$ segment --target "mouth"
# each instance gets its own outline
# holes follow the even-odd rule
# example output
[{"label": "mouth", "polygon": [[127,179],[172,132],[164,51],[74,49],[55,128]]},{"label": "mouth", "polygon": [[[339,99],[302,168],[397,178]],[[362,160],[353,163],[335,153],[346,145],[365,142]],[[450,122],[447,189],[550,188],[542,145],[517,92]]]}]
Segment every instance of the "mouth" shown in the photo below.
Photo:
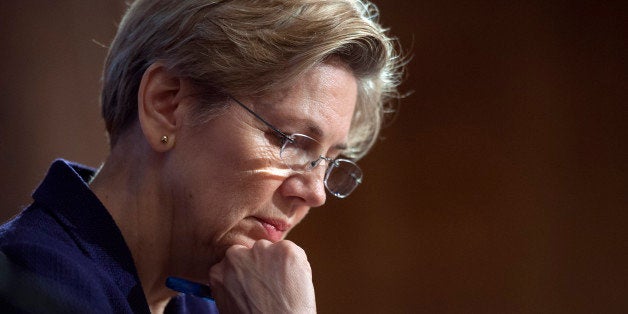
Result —
[{"label": "mouth", "polygon": [[287,222],[280,220],[268,218],[260,217],[253,217],[264,229],[268,240],[274,243],[279,241],[283,239],[285,235],[290,228],[290,226]]}]

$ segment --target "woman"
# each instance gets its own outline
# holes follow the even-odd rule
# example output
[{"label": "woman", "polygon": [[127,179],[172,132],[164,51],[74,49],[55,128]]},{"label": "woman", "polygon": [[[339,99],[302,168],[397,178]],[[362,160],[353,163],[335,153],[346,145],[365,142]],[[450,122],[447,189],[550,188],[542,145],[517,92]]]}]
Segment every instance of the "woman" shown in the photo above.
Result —
[{"label": "woman", "polygon": [[[376,140],[385,103],[394,94],[400,70],[392,40],[377,22],[375,6],[358,0],[318,1],[305,0],[263,1],[195,1],[139,0],[132,4],[123,19],[108,54],[103,75],[102,110],[110,140],[111,153],[98,172],[63,160],[56,161],[34,196],[34,203],[14,220],[1,227],[0,244],[7,261],[35,286],[56,309],[97,312],[217,312],[216,306],[222,312],[314,313],[316,308],[310,267],[304,251],[284,236],[305,217],[310,208],[324,205],[327,192],[338,197],[347,197],[362,181],[362,172],[352,160],[362,157]],[[28,306],[24,290],[4,292],[4,302],[18,310]],[[200,288],[196,283],[208,284],[216,303],[196,296],[185,285]],[[164,285],[169,277],[184,278],[183,286],[171,282],[170,288],[192,294],[179,294]]]}]

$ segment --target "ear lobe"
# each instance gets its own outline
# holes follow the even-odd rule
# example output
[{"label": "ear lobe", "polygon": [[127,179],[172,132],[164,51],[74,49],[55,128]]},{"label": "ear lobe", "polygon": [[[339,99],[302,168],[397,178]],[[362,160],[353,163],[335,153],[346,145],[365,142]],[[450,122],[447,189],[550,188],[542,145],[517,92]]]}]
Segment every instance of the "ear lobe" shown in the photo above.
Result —
[{"label": "ear lobe", "polygon": [[[182,123],[182,102],[181,104],[184,83],[182,79],[175,75],[162,64],[157,62],[149,66],[143,75],[138,91],[138,118],[143,133],[150,146],[157,152],[165,152],[172,148],[175,142],[176,133]],[[166,142],[162,139],[166,137]]]}]

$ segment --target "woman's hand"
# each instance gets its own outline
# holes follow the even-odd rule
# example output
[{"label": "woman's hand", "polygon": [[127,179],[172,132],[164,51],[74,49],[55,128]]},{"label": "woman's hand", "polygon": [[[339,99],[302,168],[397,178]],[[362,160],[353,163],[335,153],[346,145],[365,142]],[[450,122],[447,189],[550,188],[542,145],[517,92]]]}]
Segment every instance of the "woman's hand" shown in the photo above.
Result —
[{"label": "woman's hand", "polygon": [[315,299],[311,268],[304,250],[292,242],[287,240],[280,241],[274,244],[266,240],[258,240],[251,249],[241,245],[234,245],[227,250],[224,259],[210,269],[210,284],[219,309],[221,313],[316,313]]}]

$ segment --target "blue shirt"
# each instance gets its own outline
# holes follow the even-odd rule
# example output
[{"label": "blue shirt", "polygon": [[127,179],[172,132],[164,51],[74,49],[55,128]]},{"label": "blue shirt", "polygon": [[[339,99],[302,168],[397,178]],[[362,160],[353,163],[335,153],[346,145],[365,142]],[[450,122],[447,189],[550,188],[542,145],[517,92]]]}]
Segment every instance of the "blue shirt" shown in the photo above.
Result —
[{"label": "blue shirt", "polygon": [[[34,202],[13,219],[0,227],[0,308],[15,312],[149,313],[149,309],[130,250],[114,220],[89,187],[88,182],[95,172],[89,168],[62,160],[57,160],[51,166],[47,175],[33,195]],[[166,309],[166,313],[218,313],[215,303],[209,300],[181,294],[171,300]]]}]

